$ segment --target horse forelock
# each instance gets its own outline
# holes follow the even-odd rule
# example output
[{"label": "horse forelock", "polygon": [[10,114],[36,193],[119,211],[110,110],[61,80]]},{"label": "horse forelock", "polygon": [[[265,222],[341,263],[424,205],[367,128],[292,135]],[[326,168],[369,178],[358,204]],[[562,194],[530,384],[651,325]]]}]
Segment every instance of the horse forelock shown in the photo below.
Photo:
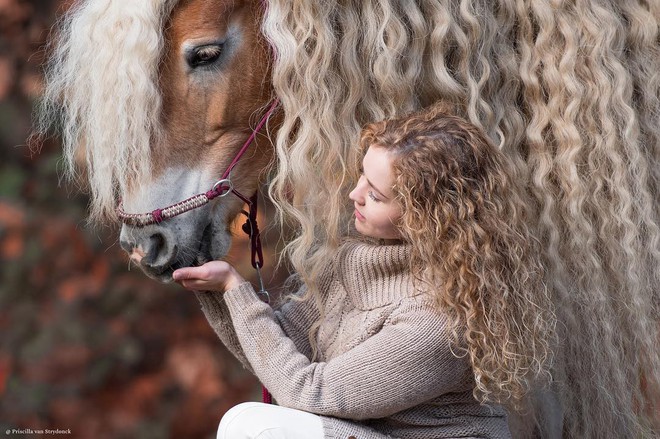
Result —
[{"label": "horse forelock", "polygon": [[59,32],[46,73],[46,88],[38,121],[40,132],[57,121],[61,132],[68,178],[76,176],[77,162],[83,159],[91,194],[91,218],[97,220],[113,216],[117,196],[125,192],[131,184],[148,176],[151,170],[150,143],[160,135],[159,118],[161,99],[158,86],[158,67],[163,45],[163,24],[177,0],[142,0],[138,2],[117,2],[110,0],[91,0],[79,3],[62,19]]}]

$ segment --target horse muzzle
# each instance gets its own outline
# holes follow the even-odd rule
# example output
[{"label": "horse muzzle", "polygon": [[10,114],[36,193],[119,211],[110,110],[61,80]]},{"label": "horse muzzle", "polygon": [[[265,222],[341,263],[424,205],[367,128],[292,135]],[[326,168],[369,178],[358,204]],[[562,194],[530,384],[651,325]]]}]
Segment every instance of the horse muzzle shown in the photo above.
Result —
[{"label": "horse muzzle", "polygon": [[177,243],[177,239],[171,231],[166,228],[158,226],[151,226],[138,229],[127,226],[123,226],[120,236],[120,245],[128,254],[131,262],[135,263],[150,277],[164,282],[171,281],[171,273],[177,268],[184,265],[179,251],[180,247]]}]

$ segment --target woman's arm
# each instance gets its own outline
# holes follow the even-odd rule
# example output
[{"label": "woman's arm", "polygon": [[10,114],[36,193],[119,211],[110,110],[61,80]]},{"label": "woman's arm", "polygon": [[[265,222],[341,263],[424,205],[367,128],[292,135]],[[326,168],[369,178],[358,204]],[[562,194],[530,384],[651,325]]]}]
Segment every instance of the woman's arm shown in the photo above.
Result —
[{"label": "woman's arm", "polygon": [[[320,318],[320,314],[318,309],[313,300],[309,299],[304,301],[294,300],[288,300],[278,307],[274,309],[274,316],[284,332],[293,342],[297,350],[306,357],[311,359],[312,355],[312,348],[309,339],[309,330],[312,324]],[[305,294],[306,290],[304,284],[294,295],[300,297]]]},{"label": "woman's arm", "polygon": [[448,320],[429,308],[413,302],[395,313],[381,331],[354,348],[327,362],[310,362],[308,356],[301,354],[294,343],[282,330],[270,308],[259,300],[249,283],[244,283],[225,293],[225,299],[241,346],[256,375],[281,405],[324,415],[353,419],[379,418],[410,408],[444,393],[463,387],[470,370],[467,360],[457,358],[449,351]]},{"label": "woman's arm", "polygon": [[198,267],[187,267],[176,270],[173,274],[173,279],[185,288],[194,292],[202,307],[203,312],[208,322],[222,342],[235,357],[241,362],[244,367],[254,373],[253,369],[244,354],[231,321],[231,317],[224,299],[222,291],[240,284],[245,281],[231,265],[222,261],[212,261]]},{"label": "woman's arm", "polygon": [[208,322],[221,341],[227,348],[240,362],[244,367],[254,374],[255,373],[244,353],[234,329],[229,311],[223,297],[223,293],[211,291],[195,291],[195,295],[201,305],[202,310]]},{"label": "woman's arm", "polygon": [[[228,309],[221,291],[232,288],[245,281],[227,262],[213,261],[198,267],[193,267],[176,270],[173,275],[174,279],[187,289],[194,291],[196,296],[209,323],[225,346],[243,365],[247,369],[254,372],[242,349],[234,329]],[[311,358],[312,351],[308,337],[309,328],[319,317],[319,313],[314,303],[310,300],[303,301],[289,300],[273,312],[275,316],[287,336],[293,340],[299,352]],[[301,296],[305,291],[304,286],[294,295]]]}]

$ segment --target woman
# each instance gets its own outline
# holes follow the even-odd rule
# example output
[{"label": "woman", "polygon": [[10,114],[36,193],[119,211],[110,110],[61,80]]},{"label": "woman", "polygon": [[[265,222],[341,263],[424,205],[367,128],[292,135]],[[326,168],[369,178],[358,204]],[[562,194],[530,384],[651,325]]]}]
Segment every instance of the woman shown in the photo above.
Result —
[{"label": "woman", "polygon": [[227,262],[213,261],[202,266],[177,270],[173,279],[197,293],[207,317],[225,344],[270,390],[280,406],[251,403],[236,405],[221,419],[218,438],[381,438],[510,437],[504,405],[518,408],[532,386],[549,378],[548,365],[555,320],[535,245],[524,221],[524,202],[507,161],[475,126],[437,106],[417,113],[368,125],[362,133],[363,173],[349,197],[355,205],[354,236],[347,237],[315,286],[309,289],[304,286],[275,311],[259,300],[252,287]]}]

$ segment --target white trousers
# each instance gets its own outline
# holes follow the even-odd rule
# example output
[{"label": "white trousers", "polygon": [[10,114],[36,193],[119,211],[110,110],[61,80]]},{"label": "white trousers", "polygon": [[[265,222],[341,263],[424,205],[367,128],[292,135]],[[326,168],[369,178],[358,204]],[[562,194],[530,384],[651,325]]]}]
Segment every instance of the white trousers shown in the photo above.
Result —
[{"label": "white trousers", "polygon": [[228,410],[222,418],[217,433],[217,439],[324,439],[321,417],[314,414],[307,412],[275,405],[255,402],[245,402],[237,405]]}]

